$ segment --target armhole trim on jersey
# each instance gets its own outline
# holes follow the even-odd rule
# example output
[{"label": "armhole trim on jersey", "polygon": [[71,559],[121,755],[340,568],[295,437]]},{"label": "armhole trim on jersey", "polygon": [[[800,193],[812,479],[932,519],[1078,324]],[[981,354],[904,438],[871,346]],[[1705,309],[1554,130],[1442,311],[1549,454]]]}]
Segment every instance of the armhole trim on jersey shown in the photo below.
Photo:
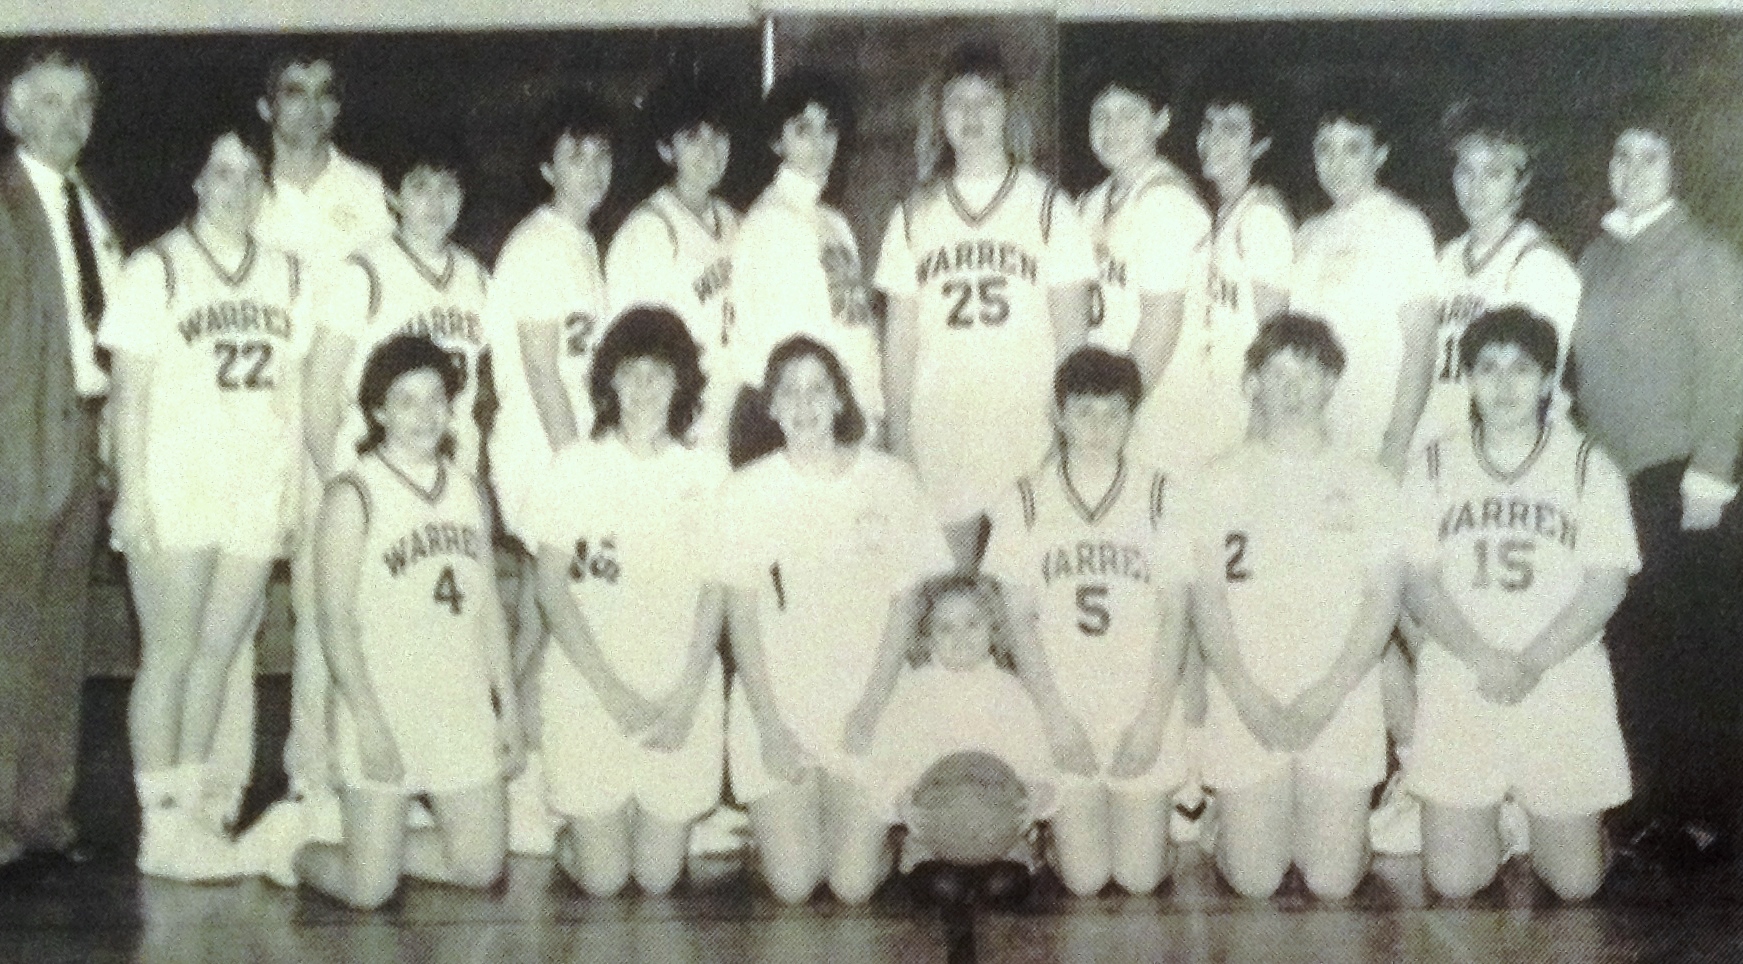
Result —
[{"label": "armhole trim on jersey", "polygon": [[[1288,209],[1280,193],[1269,185],[1255,185],[1252,190],[1249,208],[1264,205],[1274,207],[1288,219]],[[1244,264],[1247,254],[1244,244],[1245,218],[1236,216],[1234,225],[1235,233],[1234,239],[1236,252]]]},{"label": "armhole trim on jersey", "polygon": [[289,275],[288,293],[290,300],[294,302],[298,297],[301,284],[301,262],[294,253],[284,252]]},{"label": "armhole trim on jersey", "polygon": [[359,254],[348,255],[347,261],[357,266],[365,275],[368,286],[368,316],[373,318],[381,308],[381,287],[378,274],[372,263],[366,258]]},{"label": "armhole trim on jersey", "polygon": [[1041,237],[1043,244],[1049,243],[1054,214],[1054,208],[1060,191],[1057,185],[1049,183],[1046,188],[1041,209],[1040,222]]},{"label": "armhole trim on jersey", "polygon": [[165,303],[166,307],[174,300],[176,293],[176,278],[172,262],[167,252],[159,241],[148,244],[146,250],[156,255],[163,269],[165,286]]},{"label": "armhole trim on jersey", "polygon": [[[468,473],[467,478],[471,482],[473,491],[477,499],[479,512],[486,536],[494,542],[496,530],[495,523],[496,514],[490,492],[484,482]],[[535,557],[538,551],[536,546],[531,549]]]},{"label": "armhole trim on jersey", "polygon": [[1576,494],[1583,496],[1583,491],[1588,477],[1589,463],[1593,448],[1593,443],[1589,437],[1582,440],[1575,459],[1575,472]]},{"label": "armhole trim on jersey", "polygon": [[1511,287],[1514,274],[1528,255],[1540,249],[1553,251],[1557,249],[1540,235],[1533,238],[1520,247],[1509,266],[1506,281],[1507,287]]},{"label": "armhole trim on jersey", "polygon": [[1016,481],[1025,527],[1033,530],[1037,520],[1037,514],[1034,489],[1031,480],[1027,478],[1021,478]]},{"label": "armhole trim on jersey", "polygon": [[1150,494],[1149,521],[1152,529],[1158,528],[1164,515],[1166,492],[1166,475],[1158,471],[1153,477]]},{"label": "armhole trim on jersey", "polygon": [[1435,483],[1437,488],[1441,473],[1441,442],[1437,439],[1426,446],[1424,453],[1427,475],[1430,481]]},{"label": "armhole trim on jersey", "polygon": [[372,515],[372,502],[366,485],[360,476],[353,470],[342,473],[327,483],[326,490],[330,493],[342,486],[348,486],[357,492],[363,507],[365,531],[367,531]]},{"label": "armhole trim on jersey", "polygon": [[678,256],[679,242],[676,226],[664,211],[660,210],[658,206],[650,204],[646,207],[651,214],[659,220],[665,231],[674,259]]},{"label": "armhole trim on jersey", "polygon": [[912,232],[912,217],[911,204],[916,200],[913,194],[903,198],[899,206],[899,216],[901,217],[904,242],[911,247],[913,239]]}]

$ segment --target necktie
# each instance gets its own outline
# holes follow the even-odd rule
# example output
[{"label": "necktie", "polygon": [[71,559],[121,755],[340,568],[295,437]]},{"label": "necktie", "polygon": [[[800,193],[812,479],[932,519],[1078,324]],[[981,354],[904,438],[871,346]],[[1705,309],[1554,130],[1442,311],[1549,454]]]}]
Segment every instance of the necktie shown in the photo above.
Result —
[{"label": "necktie", "polygon": [[85,325],[94,332],[104,310],[104,296],[96,260],[94,247],[77,188],[74,182],[69,179],[64,181],[63,189],[70,232],[78,271],[79,285]]}]

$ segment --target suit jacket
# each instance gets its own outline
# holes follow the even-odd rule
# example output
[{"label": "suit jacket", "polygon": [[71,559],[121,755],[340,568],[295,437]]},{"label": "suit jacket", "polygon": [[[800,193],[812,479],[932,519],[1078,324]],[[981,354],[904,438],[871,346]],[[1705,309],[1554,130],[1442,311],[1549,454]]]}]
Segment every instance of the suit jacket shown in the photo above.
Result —
[{"label": "suit jacket", "polygon": [[16,153],[9,153],[0,167],[0,524],[36,523],[54,519],[67,502],[82,460],[92,457],[85,449],[84,412],[75,385],[68,333],[68,309],[48,217]]}]

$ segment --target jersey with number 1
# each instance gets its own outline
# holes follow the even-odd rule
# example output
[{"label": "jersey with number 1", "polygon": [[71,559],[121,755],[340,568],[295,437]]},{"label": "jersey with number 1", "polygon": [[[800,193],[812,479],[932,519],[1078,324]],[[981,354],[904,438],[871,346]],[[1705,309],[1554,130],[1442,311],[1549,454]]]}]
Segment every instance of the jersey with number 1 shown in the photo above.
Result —
[{"label": "jersey with number 1", "polygon": [[1190,575],[1190,552],[1168,516],[1173,487],[1161,472],[1122,460],[1110,488],[1093,504],[1075,488],[1063,460],[1051,459],[1040,470],[1017,481],[995,510],[983,568],[1004,582],[1030,588],[1038,600],[1040,640],[1065,702],[1089,726],[1098,748],[1109,752],[1137,713],[1157,668],[1155,649],[1163,599],[1185,585]]},{"label": "jersey with number 1", "polygon": [[1476,252],[1469,232],[1451,241],[1439,252],[1438,263],[1443,287],[1436,334],[1436,364],[1433,382],[1418,432],[1418,439],[1430,440],[1448,431],[1462,428],[1469,419],[1470,399],[1458,351],[1459,340],[1470,323],[1487,310],[1514,305],[1525,307],[1554,324],[1558,337],[1558,363],[1566,357],[1581,290],[1580,278],[1572,262],[1533,222],[1520,220],[1488,252]]},{"label": "jersey with number 1", "polygon": [[1096,301],[1091,312],[1089,342],[1116,352],[1129,352],[1139,324],[1143,297],[1181,293],[1186,289],[1194,251],[1210,231],[1211,219],[1190,183],[1171,163],[1160,159],[1139,174],[1122,196],[1116,199],[1113,178],[1102,182],[1082,197],[1077,206],[1092,240],[1098,267]]},{"label": "jersey with number 1", "polygon": [[[484,319],[488,276],[475,258],[451,243],[442,262],[430,266],[409,250],[397,236],[368,246],[349,258],[323,322],[353,341],[355,352],[345,389],[347,400],[354,400],[368,356],[379,346],[399,335],[425,336],[462,363],[467,383],[453,401],[451,430],[457,442],[456,463],[468,471],[479,463],[480,430],[474,414],[481,361],[489,343]],[[341,466],[364,434],[362,414],[353,403],[336,445]]]}]

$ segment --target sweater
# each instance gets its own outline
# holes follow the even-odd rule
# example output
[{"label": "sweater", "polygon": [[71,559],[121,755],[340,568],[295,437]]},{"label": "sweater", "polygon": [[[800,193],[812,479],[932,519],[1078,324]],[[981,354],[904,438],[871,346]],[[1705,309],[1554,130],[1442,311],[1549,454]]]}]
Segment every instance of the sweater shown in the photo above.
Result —
[{"label": "sweater", "polygon": [[1572,344],[1576,399],[1588,432],[1630,477],[1649,467],[1688,458],[1693,469],[1723,480],[1733,480],[1743,411],[1743,270],[1730,246],[1693,220],[1681,203],[1629,240],[1604,232],[1585,249],[1577,264],[1583,288]]}]

